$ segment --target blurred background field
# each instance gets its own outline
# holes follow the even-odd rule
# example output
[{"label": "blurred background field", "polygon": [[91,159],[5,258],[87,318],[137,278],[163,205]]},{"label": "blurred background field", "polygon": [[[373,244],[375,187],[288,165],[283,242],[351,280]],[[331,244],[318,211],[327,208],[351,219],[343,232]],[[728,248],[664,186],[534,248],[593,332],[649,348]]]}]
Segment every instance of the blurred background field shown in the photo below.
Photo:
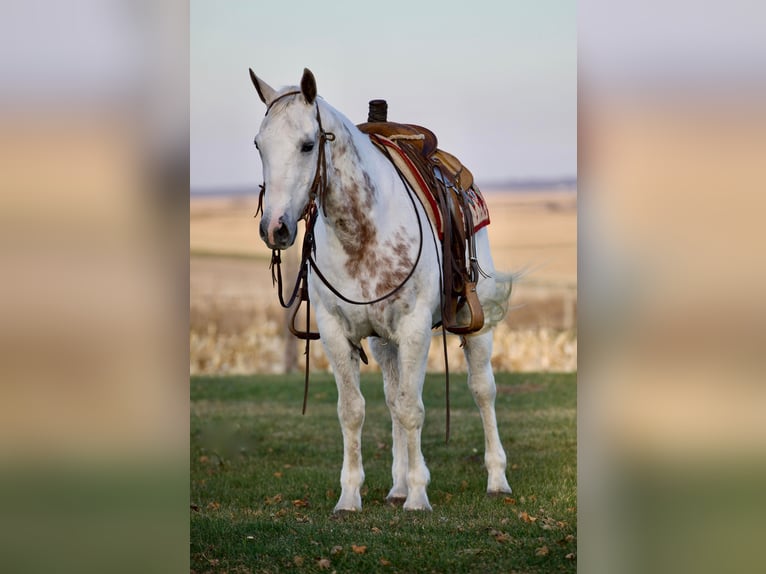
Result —
[{"label": "blurred background field", "polygon": [[[249,195],[192,195],[190,205],[190,374],[257,373],[280,373],[302,368],[303,343],[286,333],[286,314],[279,306],[268,267],[270,252],[258,237],[256,213],[257,197]],[[485,191],[492,218],[489,233],[496,266],[499,270],[524,272],[511,295],[511,310],[505,320],[496,330],[492,362],[496,370],[531,371],[575,371],[577,356],[577,193],[566,186],[550,189]],[[450,368],[458,371],[466,369],[458,338],[449,336]],[[444,370],[440,339],[434,336],[428,366],[431,372]],[[319,343],[312,348],[312,369],[325,371],[330,368]],[[286,284],[293,280],[298,253],[295,248],[282,253],[287,265]],[[372,360],[365,370],[378,370]]]}]

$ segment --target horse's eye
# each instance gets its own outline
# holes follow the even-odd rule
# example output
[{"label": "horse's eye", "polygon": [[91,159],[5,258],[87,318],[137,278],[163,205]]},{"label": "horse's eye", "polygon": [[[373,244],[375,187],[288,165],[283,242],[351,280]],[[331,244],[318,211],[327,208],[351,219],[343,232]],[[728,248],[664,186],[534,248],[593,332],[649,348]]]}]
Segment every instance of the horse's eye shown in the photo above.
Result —
[{"label": "horse's eye", "polygon": [[314,142],[304,142],[301,147],[301,152],[307,153],[312,151],[314,147]]}]

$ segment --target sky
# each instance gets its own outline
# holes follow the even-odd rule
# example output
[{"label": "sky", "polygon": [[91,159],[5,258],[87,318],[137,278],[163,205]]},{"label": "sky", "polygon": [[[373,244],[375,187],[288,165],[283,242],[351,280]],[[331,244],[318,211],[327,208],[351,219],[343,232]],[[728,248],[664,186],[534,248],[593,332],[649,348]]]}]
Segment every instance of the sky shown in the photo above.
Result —
[{"label": "sky", "polygon": [[265,111],[249,79],[248,67],[274,88],[298,83],[305,66],[316,76],[319,95],[357,124],[366,121],[369,99],[387,99],[390,120],[427,126],[438,135],[440,147],[458,156],[473,172],[479,184],[515,179],[545,179],[576,176],[577,57],[576,6],[575,0],[495,1],[417,1],[305,0],[275,1],[229,0],[222,2],[191,0],[190,9],[190,173],[192,190],[256,187],[263,180],[258,155],[252,143]]}]

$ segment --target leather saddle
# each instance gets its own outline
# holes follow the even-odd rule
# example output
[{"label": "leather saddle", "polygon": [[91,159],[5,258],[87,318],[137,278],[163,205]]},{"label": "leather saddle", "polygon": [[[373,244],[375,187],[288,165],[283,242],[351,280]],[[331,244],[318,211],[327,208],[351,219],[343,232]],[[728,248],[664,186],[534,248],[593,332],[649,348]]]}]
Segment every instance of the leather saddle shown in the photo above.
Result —
[{"label": "leather saddle", "polygon": [[442,272],[443,278],[442,325],[447,331],[462,335],[473,333],[480,330],[484,324],[484,314],[476,292],[476,286],[480,270],[475,257],[474,226],[466,192],[474,187],[473,175],[456,157],[438,148],[438,140],[434,133],[427,128],[414,124],[406,124],[384,121],[369,121],[357,126],[363,133],[380,135],[393,141],[407,156],[414,165],[427,185],[438,206],[442,224]]},{"label": "leather saddle", "polygon": [[436,135],[430,129],[414,124],[404,124],[392,122],[386,122],[379,121],[375,122],[367,122],[356,126],[364,133],[368,134],[372,133],[386,137],[395,141],[401,141],[405,140],[411,142],[416,149],[426,158],[430,157],[437,149],[438,143]]}]

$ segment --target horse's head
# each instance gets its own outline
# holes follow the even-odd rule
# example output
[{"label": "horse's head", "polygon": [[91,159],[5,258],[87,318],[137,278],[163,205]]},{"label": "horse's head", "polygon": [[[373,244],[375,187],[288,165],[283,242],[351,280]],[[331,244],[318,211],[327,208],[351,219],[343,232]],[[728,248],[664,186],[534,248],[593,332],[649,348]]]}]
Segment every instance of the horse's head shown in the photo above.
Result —
[{"label": "horse's head", "polygon": [[255,138],[255,144],[261,156],[265,189],[262,206],[263,210],[260,226],[260,236],[271,249],[285,249],[294,243],[297,231],[297,224],[308,204],[312,185],[318,165],[319,138],[320,130],[315,103],[317,91],[314,75],[306,68],[299,86],[275,90],[255,75],[251,68],[250,76],[260,98],[267,106],[266,115]]}]

